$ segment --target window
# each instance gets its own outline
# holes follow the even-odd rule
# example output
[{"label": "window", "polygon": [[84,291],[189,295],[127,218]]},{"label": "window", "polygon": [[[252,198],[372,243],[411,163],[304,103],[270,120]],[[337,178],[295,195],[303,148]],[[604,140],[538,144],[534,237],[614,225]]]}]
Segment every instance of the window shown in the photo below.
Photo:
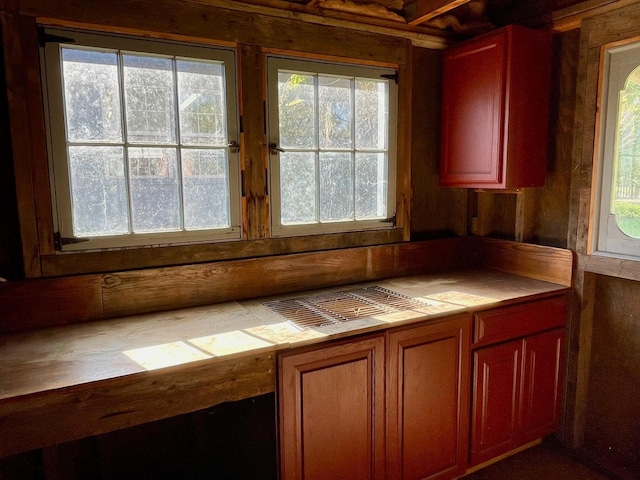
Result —
[{"label": "window", "polygon": [[396,87],[393,77],[396,71],[388,69],[316,62],[269,56],[267,65],[269,110],[271,221],[272,235],[277,236],[339,232],[392,227],[395,209]]},{"label": "window", "polygon": [[68,31],[47,31],[49,35],[67,38],[62,43],[48,42],[43,50],[52,172],[52,184],[55,224],[62,238],[62,250],[104,248],[240,239],[240,197],[238,152],[229,146],[238,139],[234,51],[230,50]]},{"label": "window", "polygon": [[604,50],[604,72],[602,96],[601,131],[599,177],[599,207],[595,238],[596,252],[623,255],[640,256],[640,43],[630,44]]}]

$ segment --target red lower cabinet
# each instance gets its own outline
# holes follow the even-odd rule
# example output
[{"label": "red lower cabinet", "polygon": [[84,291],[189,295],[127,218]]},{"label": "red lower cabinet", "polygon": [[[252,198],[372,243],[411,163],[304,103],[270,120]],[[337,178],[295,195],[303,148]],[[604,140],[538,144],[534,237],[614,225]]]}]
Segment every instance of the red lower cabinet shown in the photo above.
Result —
[{"label": "red lower cabinet", "polygon": [[282,480],[324,480],[343,479],[363,480],[384,478],[385,453],[384,428],[384,335],[366,338],[285,355],[279,357],[279,435]]},{"label": "red lower cabinet", "polygon": [[470,314],[405,328],[391,330],[384,334],[281,355],[279,359],[279,433],[281,464],[281,476],[283,480],[387,479],[391,480],[452,479],[464,473],[468,449]]},{"label": "red lower cabinet", "polygon": [[417,480],[421,479],[440,480],[455,478],[463,474],[466,467],[467,448],[468,442],[470,322],[468,316],[460,316],[445,322],[393,332],[388,336],[388,376],[387,455],[389,479]]},{"label": "red lower cabinet", "polygon": [[[494,344],[473,350],[473,375],[470,465],[478,465],[556,431],[559,423],[565,331],[564,327],[527,335],[517,339]],[[566,306],[562,298],[504,309],[504,321],[508,323],[507,329],[519,329],[512,322],[521,322],[523,330],[535,331],[537,326],[553,323],[564,325]],[[491,319],[497,329],[500,309],[477,316],[476,322]],[[554,322],[549,321],[550,316],[556,315]],[[544,316],[543,321],[537,321],[539,316]]]},{"label": "red lower cabinet", "polygon": [[521,368],[522,341],[516,341],[476,350],[473,355],[474,370],[471,456],[471,464],[479,464],[515,448],[516,443],[517,423],[519,407]]}]

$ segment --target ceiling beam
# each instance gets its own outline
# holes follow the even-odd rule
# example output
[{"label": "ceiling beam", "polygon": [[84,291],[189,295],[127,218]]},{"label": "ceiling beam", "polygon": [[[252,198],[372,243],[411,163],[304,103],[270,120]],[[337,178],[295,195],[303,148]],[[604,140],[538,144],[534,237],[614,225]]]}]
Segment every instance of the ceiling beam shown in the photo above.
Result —
[{"label": "ceiling beam", "polygon": [[409,25],[418,25],[431,19],[454,9],[459,6],[469,2],[471,0],[418,0],[411,4],[407,5],[406,12],[406,20]]}]

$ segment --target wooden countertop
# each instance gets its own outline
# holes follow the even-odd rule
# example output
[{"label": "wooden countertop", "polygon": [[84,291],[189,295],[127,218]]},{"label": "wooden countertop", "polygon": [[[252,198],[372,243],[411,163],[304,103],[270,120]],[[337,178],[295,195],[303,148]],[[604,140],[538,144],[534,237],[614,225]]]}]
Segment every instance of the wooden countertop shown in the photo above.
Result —
[{"label": "wooden countertop", "polygon": [[[0,457],[7,455],[193,411],[231,400],[235,400],[275,391],[275,354],[285,349],[442,317],[455,313],[496,307],[553,295],[568,290],[566,286],[486,269],[413,276],[297,294],[213,305],[4,335],[0,337]],[[425,307],[388,314],[361,318],[340,324],[301,330],[262,304],[268,301],[342,290],[369,285],[376,285],[422,301]]]}]

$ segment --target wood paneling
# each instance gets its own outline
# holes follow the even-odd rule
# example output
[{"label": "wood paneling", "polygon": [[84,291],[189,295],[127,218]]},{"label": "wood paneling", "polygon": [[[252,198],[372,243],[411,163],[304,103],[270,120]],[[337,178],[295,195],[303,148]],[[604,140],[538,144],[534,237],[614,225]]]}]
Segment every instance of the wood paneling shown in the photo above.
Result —
[{"label": "wood paneling", "polygon": [[23,281],[0,284],[0,300],[6,307],[0,313],[0,331],[12,331],[51,326],[67,323],[260,297],[270,295],[421,273],[467,269],[478,265],[519,275],[567,285],[571,275],[572,256],[570,252],[554,248],[482,238],[461,237],[446,239],[283,255],[151,269],[115,272],[110,274]]},{"label": "wood paneling", "polygon": [[24,330],[46,326],[63,324],[89,320],[94,320],[102,317],[102,299],[100,278],[96,276],[84,276],[55,279],[47,279],[18,282],[8,282],[0,285],[0,331]]},{"label": "wood paneling", "polygon": [[[58,255],[48,255],[41,257],[43,276],[57,276],[128,270],[154,267],[203,263],[207,262],[288,254],[312,251],[320,251],[341,248],[350,248],[401,242],[404,235],[402,230],[395,229],[375,232],[354,232],[339,234],[318,235],[310,237],[301,237],[279,238],[177,246],[119,250]],[[265,228],[265,219],[259,226],[255,225],[251,228]]]},{"label": "wood paneling", "polygon": [[557,248],[490,239],[478,238],[478,257],[483,266],[510,273],[523,275],[538,279],[563,285],[570,286],[572,273],[573,255],[571,251]]},{"label": "wood paneling", "polygon": [[32,179],[33,172],[31,163],[32,153],[32,147],[29,132],[30,120],[28,116],[29,112],[26,103],[25,82],[22,69],[22,49],[20,39],[20,21],[16,11],[0,10],[0,20],[2,27],[4,58],[6,73],[6,84],[11,127],[12,148],[16,186],[16,194],[18,198],[20,232],[24,272],[27,277],[40,277],[40,270],[34,187]]},{"label": "wood paneling", "polygon": [[[359,58],[404,63],[404,40],[388,36],[362,32],[358,32],[355,42],[353,33],[346,29],[332,26],[317,26],[302,22],[293,23],[290,19],[259,15],[217,7],[199,2],[179,2],[179,7],[174,0],[132,0],[120,4],[121,8],[95,0],[62,0],[58,1],[42,0],[20,0],[20,14],[25,15],[78,22],[90,25],[103,24],[107,26],[183,35],[194,37],[211,38],[233,42],[314,53],[333,54],[337,52],[348,58]],[[215,21],[215,28],[210,27]]]},{"label": "wood paneling", "polygon": [[105,317],[119,316],[145,312],[234,300],[253,298],[283,293],[404,275],[442,268],[451,268],[455,253],[451,247],[456,243],[444,240],[421,244],[425,249],[409,244],[337,250],[330,252],[318,252],[177,267],[114,273],[101,276]]},{"label": "wood paneling", "polygon": [[588,383],[584,446],[591,450],[598,460],[606,463],[614,461],[627,465],[628,479],[640,474],[640,286],[637,282],[598,275],[595,287],[596,302],[594,306],[592,343]]},{"label": "wood paneling", "polygon": [[553,57],[550,108],[549,143],[545,183],[543,187],[526,192],[536,197],[533,206],[534,223],[533,239],[536,243],[563,248],[567,248],[567,226],[569,222],[569,214],[571,179],[572,151],[574,136],[574,119],[579,38],[579,30],[553,36]]},{"label": "wood paneling", "polygon": [[396,189],[396,227],[403,229],[404,235],[403,240],[410,240],[411,226],[411,219],[412,171],[412,144],[411,140],[413,91],[414,83],[412,48],[409,42],[405,42],[405,49],[407,61],[398,67],[398,92],[397,115],[397,163],[396,168],[397,172]]},{"label": "wood paneling", "polygon": [[0,64],[0,114],[0,143],[3,147],[4,153],[0,158],[0,209],[0,251],[0,277],[8,278],[12,280],[22,278],[24,274],[21,258],[22,254],[20,239],[20,230],[18,222],[18,216],[13,159],[11,149],[11,138],[9,124],[9,112],[6,91],[5,71],[4,60]]},{"label": "wood paneling", "polygon": [[[638,451],[637,433],[630,433],[626,425],[639,424],[633,416],[638,409],[638,383],[619,377],[622,365],[634,365],[636,346],[640,334],[626,322],[634,314],[637,283],[605,277],[609,275],[636,280],[640,279],[635,261],[592,256],[592,233],[593,211],[596,197],[594,180],[597,167],[598,119],[601,46],[640,35],[640,3],[613,2],[604,9],[594,8],[583,22],[580,37],[576,90],[573,157],[568,236],[568,246],[579,254],[574,283],[575,296],[573,303],[569,337],[566,430],[566,442],[575,448],[580,447],[589,452],[589,459],[597,463],[606,463],[611,460],[628,458],[630,447]],[[625,416],[624,421],[617,417],[618,413]]]},{"label": "wood paneling", "polygon": [[266,100],[264,91],[266,74],[264,70],[264,57],[260,48],[246,45],[240,47],[240,70],[241,114],[242,122],[241,145],[244,150],[242,155],[243,163],[242,169],[243,209],[243,239],[248,240],[263,239],[269,237],[269,215],[267,191],[267,177],[268,167],[265,128],[266,123],[264,103]]},{"label": "wood paneling", "polygon": [[412,90],[411,155],[412,163],[411,167],[412,179],[411,233],[413,238],[435,237],[439,235],[467,235],[467,189],[440,188],[438,174],[440,98],[441,85],[439,72],[441,67],[441,52],[427,49],[414,48],[412,52],[413,85]]}]

